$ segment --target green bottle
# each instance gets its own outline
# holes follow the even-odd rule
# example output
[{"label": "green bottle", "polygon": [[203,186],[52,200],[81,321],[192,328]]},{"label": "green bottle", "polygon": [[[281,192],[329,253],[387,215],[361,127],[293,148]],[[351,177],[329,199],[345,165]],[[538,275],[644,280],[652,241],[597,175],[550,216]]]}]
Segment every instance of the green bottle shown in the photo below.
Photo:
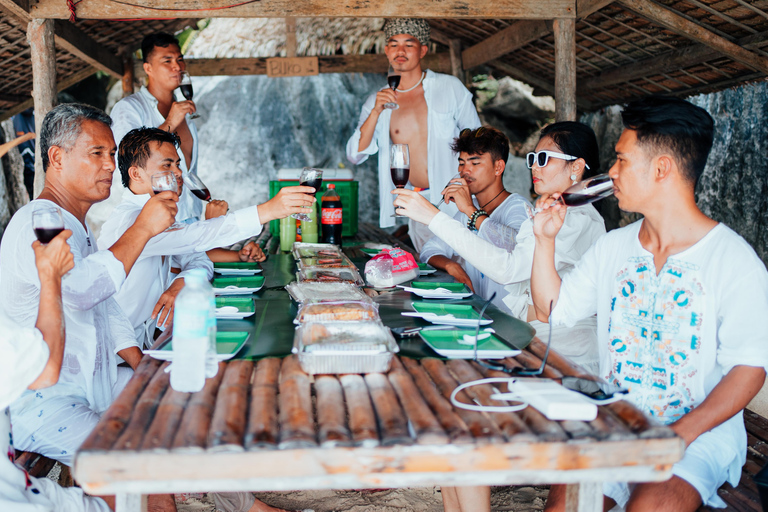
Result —
[{"label": "green bottle", "polygon": [[291,217],[280,219],[280,251],[287,252],[291,250],[293,245],[296,240],[296,220]]},{"label": "green bottle", "polygon": [[307,243],[317,243],[319,238],[318,233],[318,220],[317,201],[311,207],[312,211],[308,215],[312,221],[301,221],[302,242]]}]

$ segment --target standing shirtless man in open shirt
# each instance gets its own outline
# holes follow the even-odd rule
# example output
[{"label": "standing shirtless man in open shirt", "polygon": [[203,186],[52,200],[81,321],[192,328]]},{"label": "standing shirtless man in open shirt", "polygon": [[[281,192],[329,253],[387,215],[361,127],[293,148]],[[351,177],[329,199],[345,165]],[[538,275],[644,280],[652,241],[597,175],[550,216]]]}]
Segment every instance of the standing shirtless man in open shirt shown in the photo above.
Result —
[{"label": "standing shirtless man in open shirt", "polygon": [[[369,96],[362,108],[359,125],[348,142],[346,150],[349,161],[355,164],[363,163],[371,155],[378,153],[380,211],[380,227],[394,227],[394,208],[389,191],[395,188],[390,176],[390,144],[408,144],[410,157],[410,185],[419,189],[435,205],[442,199],[440,193],[458,170],[457,155],[452,151],[450,145],[462,129],[480,127],[480,121],[470,93],[458,79],[452,76],[422,70],[421,62],[428,50],[430,28],[425,19],[389,19],[383,28],[387,41],[385,52],[392,68],[402,77],[397,92],[387,87]],[[409,234],[415,249],[419,252],[425,242],[434,235],[420,223],[409,222]],[[443,203],[440,209],[452,217],[457,211],[455,205]],[[384,103],[395,102],[400,106],[395,110],[384,109]]]}]

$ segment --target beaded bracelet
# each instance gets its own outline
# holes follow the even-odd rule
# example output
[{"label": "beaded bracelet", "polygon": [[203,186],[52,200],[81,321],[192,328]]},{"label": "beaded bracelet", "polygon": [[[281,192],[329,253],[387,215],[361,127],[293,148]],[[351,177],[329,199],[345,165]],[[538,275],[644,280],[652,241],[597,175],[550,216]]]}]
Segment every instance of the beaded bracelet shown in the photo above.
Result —
[{"label": "beaded bracelet", "polygon": [[467,227],[472,231],[478,231],[475,225],[478,218],[483,215],[488,216],[490,215],[482,209],[478,209],[472,214],[467,223]]}]

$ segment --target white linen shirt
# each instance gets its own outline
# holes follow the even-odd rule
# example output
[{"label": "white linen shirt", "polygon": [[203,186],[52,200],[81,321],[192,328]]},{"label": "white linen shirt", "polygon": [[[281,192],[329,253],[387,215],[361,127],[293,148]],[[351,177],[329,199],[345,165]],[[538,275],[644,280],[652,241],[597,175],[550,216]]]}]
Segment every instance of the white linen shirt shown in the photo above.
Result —
[{"label": "white linen shirt", "polygon": [[[89,408],[98,413],[104,412],[113,401],[113,387],[117,381],[118,351],[137,345],[131,325],[113,297],[125,280],[124,266],[109,250],[99,251],[95,240],[91,238],[89,229],[68,211],[61,209],[65,227],[74,233],[68,240],[76,265],[62,278],[62,296],[64,319],[66,327],[66,341],[61,372],[58,383],[42,392],[26,391],[11,407],[16,422],[25,422],[25,427],[33,431],[34,425],[43,421],[40,414],[46,403],[59,397],[71,397],[87,404]],[[5,230],[0,248],[0,307],[22,327],[34,327],[38,313],[40,284],[31,245],[35,238],[32,226],[32,212],[39,206],[55,206],[52,202],[38,199],[26,205],[16,212]]]},{"label": "white linen shirt", "polygon": [[[158,100],[143,85],[138,92],[120,100],[114,106],[110,114],[113,121],[112,130],[118,147],[123,138],[130,130],[143,127],[158,127],[166,120],[157,109]],[[192,194],[184,186],[178,205],[178,212],[176,219],[182,222],[191,219],[199,220],[203,211],[203,202]],[[191,163],[186,161],[181,148],[177,148],[177,152],[181,161],[180,167],[184,173],[197,174],[198,152],[198,135],[195,123],[187,115],[186,120],[193,142],[191,158]]]},{"label": "white linen shirt", "polygon": [[[423,81],[424,97],[428,108],[427,123],[428,134],[427,143],[429,199],[435,205],[442,199],[441,192],[450,180],[458,171],[458,155],[450,149],[450,145],[463,128],[475,129],[481,125],[471,94],[456,77],[427,70]],[[375,104],[376,93],[372,93],[363,105],[358,125],[347,144],[346,151],[348,160],[356,165],[366,161],[369,156],[378,153],[380,213],[380,226],[383,228],[395,226],[393,202],[395,197],[390,193],[395,187],[391,178],[390,161],[390,120],[392,111],[386,108],[379,116],[371,143],[363,151],[358,151],[361,134],[360,128],[369,116]],[[453,216],[457,210],[452,203],[440,209]]]},{"label": "white linen shirt", "polygon": [[[477,233],[477,237],[507,252],[513,251],[515,247],[517,234],[523,222],[528,220],[528,210],[530,203],[519,194],[510,194],[481,224]],[[503,300],[506,295],[503,284],[493,280],[482,271],[470,263],[466,261],[462,266],[467,273],[477,294],[487,300],[495,291],[496,297],[492,303],[503,310],[509,311]],[[426,263],[434,256],[439,255],[454,260],[461,256],[452,247],[437,235],[425,243],[420,255],[421,261]],[[464,231],[471,234],[467,227],[468,217],[460,211],[452,218],[463,226]],[[474,207],[479,208],[476,197],[472,197]]]},{"label": "white linen shirt", "polygon": [[[136,339],[141,344],[148,341],[144,335],[154,333],[154,321],[148,322],[155,305],[170,283],[170,266],[183,269],[176,278],[184,277],[192,268],[203,268],[210,279],[213,274],[213,265],[204,252],[214,248],[229,245],[251,237],[261,232],[262,227],[256,205],[222,216],[190,224],[178,230],[162,232],[149,240],[117,295],[116,299],[132,324]],[[149,194],[136,195],[126,188],[122,200],[102,227],[98,243],[106,247],[113,244],[135,221],[144,205],[150,198]]]}]

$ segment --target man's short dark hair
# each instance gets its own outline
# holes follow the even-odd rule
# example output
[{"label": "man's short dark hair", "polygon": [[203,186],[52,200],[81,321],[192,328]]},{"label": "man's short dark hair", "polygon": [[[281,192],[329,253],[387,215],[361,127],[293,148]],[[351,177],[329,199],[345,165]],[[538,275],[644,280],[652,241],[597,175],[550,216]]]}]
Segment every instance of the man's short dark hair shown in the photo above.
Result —
[{"label": "man's short dark hair", "polygon": [[68,151],[73,147],[82,130],[83,122],[89,120],[98,121],[111,128],[112,121],[110,117],[100,109],[86,104],[66,103],[57,106],[50,110],[43,119],[40,136],[40,147],[42,159],[43,170],[47,171],[49,163],[48,151],[53,145]]},{"label": "man's short dark hair", "polygon": [[455,138],[450,148],[457,153],[465,153],[472,155],[490,154],[492,161],[495,162],[501,160],[506,164],[509,154],[509,143],[507,137],[499,130],[488,126],[484,126],[474,130],[466,129],[462,130],[459,137]]},{"label": "man's short dark hair", "polygon": [[159,47],[166,48],[173,44],[180,49],[180,45],[177,39],[171,34],[161,32],[148,35],[144,37],[141,44],[142,56],[143,62],[147,63],[154,48]]},{"label": "man's short dark hair", "polygon": [[173,144],[177,149],[179,146],[179,139],[176,134],[162,130],[158,128],[143,127],[131,130],[124,137],[120,143],[118,154],[118,166],[120,170],[122,182],[125,187],[129,188],[130,182],[129,169],[134,166],[144,168],[150,156],[151,150],[150,144],[155,142],[159,145],[163,143],[168,143]]},{"label": "man's short dark hair", "polygon": [[708,156],[713,144],[714,122],[712,118],[704,109],[678,98],[662,96],[651,96],[629,103],[622,112],[622,119],[624,127],[636,132],[638,143],[656,152],[667,151],[671,152],[684,178],[695,186],[705,167]]}]

